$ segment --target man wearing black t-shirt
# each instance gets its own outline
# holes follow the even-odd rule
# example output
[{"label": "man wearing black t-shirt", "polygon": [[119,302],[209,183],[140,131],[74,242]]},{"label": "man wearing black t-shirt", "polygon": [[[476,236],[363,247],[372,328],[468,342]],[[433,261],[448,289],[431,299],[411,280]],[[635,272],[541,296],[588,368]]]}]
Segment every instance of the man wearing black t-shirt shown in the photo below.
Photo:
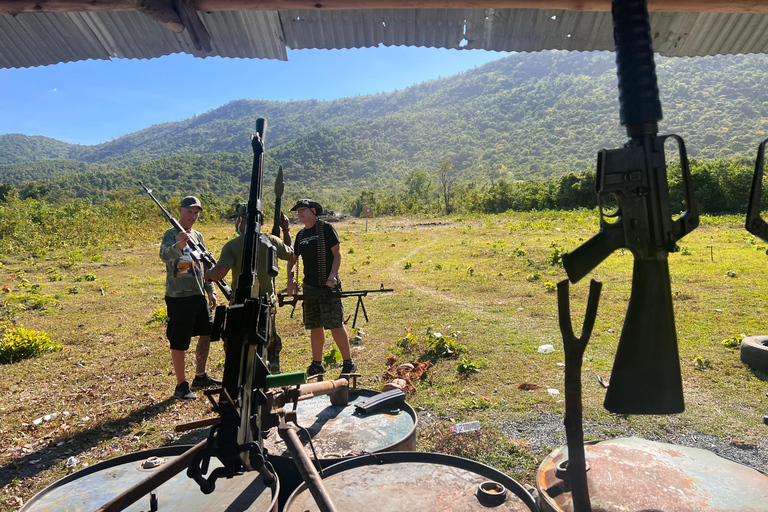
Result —
[{"label": "man wearing black t-shirt", "polygon": [[300,256],[303,264],[303,321],[306,329],[310,330],[312,353],[312,361],[306,372],[310,376],[326,372],[322,360],[325,337],[325,329],[329,329],[336,344],[344,359],[341,374],[353,373],[358,369],[352,359],[348,334],[343,324],[344,311],[341,297],[333,295],[333,291],[341,292],[341,285],[338,274],[341,262],[340,239],[334,227],[318,218],[323,212],[321,204],[308,199],[300,199],[291,210],[296,212],[304,227],[297,233],[294,244],[294,258],[288,262],[287,271],[288,276],[287,295],[294,295],[298,294],[298,286],[294,274],[294,268]]}]

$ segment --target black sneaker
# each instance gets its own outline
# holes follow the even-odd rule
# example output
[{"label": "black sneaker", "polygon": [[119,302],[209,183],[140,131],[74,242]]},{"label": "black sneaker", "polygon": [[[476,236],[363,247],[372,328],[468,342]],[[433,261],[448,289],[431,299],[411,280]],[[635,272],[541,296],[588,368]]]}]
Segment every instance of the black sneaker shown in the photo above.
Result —
[{"label": "black sneaker", "polygon": [[355,373],[357,370],[357,366],[351,359],[343,362],[341,373],[341,375]]},{"label": "black sneaker", "polygon": [[192,382],[191,387],[192,390],[203,388],[222,385],[222,381],[211,377],[206,373],[200,376],[195,376]]},{"label": "black sneaker", "polygon": [[184,401],[194,400],[198,397],[191,391],[188,381],[187,383],[186,381],[176,386],[174,393],[174,396],[176,399]]},{"label": "black sneaker", "polygon": [[315,375],[324,374],[326,370],[322,363],[317,364],[313,361],[308,367],[306,371],[308,378]]}]

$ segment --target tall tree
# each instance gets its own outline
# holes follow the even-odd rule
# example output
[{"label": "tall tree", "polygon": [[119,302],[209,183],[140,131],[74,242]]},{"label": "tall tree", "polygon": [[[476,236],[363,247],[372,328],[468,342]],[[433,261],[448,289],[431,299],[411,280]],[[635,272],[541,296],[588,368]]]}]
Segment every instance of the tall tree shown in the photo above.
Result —
[{"label": "tall tree", "polygon": [[450,214],[452,210],[450,203],[453,191],[457,178],[453,170],[453,165],[450,161],[450,158],[446,158],[439,166],[436,172],[436,178],[438,182],[439,193],[443,199],[446,214]]}]

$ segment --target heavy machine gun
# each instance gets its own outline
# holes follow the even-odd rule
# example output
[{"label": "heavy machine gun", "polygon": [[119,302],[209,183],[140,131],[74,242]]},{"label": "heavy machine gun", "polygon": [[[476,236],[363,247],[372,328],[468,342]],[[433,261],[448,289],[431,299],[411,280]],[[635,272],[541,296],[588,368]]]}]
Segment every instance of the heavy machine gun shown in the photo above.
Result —
[{"label": "heavy machine gun", "polygon": [[[684,404],[667,254],[678,250],[676,242],[698,226],[699,220],[684,143],[678,135],[658,136],[658,122],[662,117],[653,56],[652,40],[646,2],[642,0],[614,1],[612,7],[618,80],[621,124],[626,127],[629,139],[622,148],[601,150],[598,154],[596,187],[600,206],[600,232],[576,249],[563,255],[564,266],[571,282],[577,282],[617,249],[628,248],[634,256],[632,291],[604,405],[611,412],[626,414],[667,414],[683,412]],[[685,196],[685,212],[676,219],[672,219],[664,147],[669,138],[677,142]]]},{"label": "heavy machine gun", "polygon": [[[254,158],[242,265],[232,305],[225,309],[222,334],[226,342],[226,356],[222,388],[204,391],[220,418],[206,420],[206,424],[213,425],[206,440],[186,452],[173,464],[136,485],[100,508],[98,512],[113,512],[122,510],[182,470],[187,469],[187,475],[198,483],[202,492],[207,494],[215,491],[216,479],[231,478],[246,471],[258,471],[267,485],[277,486],[277,479],[263,446],[264,432],[276,426],[321,511],[330,512],[335,510],[317,472],[305,452],[290,422],[295,422],[298,400],[320,395],[330,395],[332,405],[347,405],[349,382],[345,379],[306,384],[306,372],[271,375],[266,364],[266,354],[271,324],[269,309],[274,305],[270,294],[259,288],[257,272],[265,267],[259,261],[261,243],[267,246],[266,272],[271,276],[277,275],[276,250],[262,230],[262,193],[264,150],[266,121],[258,118],[252,141]],[[222,466],[209,471],[211,460],[215,456]],[[293,409],[287,411],[283,406],[293,402]]]}]

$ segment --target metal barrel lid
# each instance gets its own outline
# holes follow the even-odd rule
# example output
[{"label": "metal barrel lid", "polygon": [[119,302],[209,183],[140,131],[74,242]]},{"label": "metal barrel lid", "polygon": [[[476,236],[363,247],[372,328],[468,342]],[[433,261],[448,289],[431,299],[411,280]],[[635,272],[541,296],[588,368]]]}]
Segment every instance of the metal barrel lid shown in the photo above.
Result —
[{"label": "metal barrel lid", "polygon": [[[342,461],[323,470],[323,483],[337,512],[357,512],[361,510],[381,512],[401,512],[405,510],[418,510],[422,512],[440,512],[448,510],[458,512],[486,511],[515,512],[540,512],[533,497],[518,483],[506,475],[488,466],[462,458],[442,454],[418,452],[388,452],[366,455]],[[306,485],[302,484],[290,497],[285,504],[283,512],[313,512],[319,510]],[[499,493],[503,489],[503,497],[487,501],[488,491]],[[499,485],[488,485],[489,481]]]},{"label": "metal barrel lid", "polygon": [[[660,512],[768,512],[768,476],[748,467],[720,457],[706,450],[651,441],[638,438],[618,438],[610,440],[585,443],[585,452],[588,469],[587,476],[592,510],[628,512],[652,510]],[[539,505],[544,512],[572,512],[573,508],[569,485],[559,477],[568,477],[562,470],[568,458],[567,445],[557,449],[544,459],[537,472],[536,485],[540,495]]]},{"label": "metal barrel lid", "polygon": [[[332,406],[328,396],[319,396],[298,402],[297,415],[297,424],[308,429],[318,459],[336,459],[364,454],[399,449],[412,451],[415,447],[415,437],[417,418],[414,409],[404,401],[395,408],[381,410],[365,415],[356,413],[355,405],[380,393],[376,391],[361,389],[356,390],[350,389],[350,401],[347,407]],[[271,456],[289,457],[285,444],[276,433],[272,432],[264,439],[264,445]],[[314,457],[305,432],[300,431],[299,436],[309,457]],[[285,410],[292,410],[292,404],[287,404]]]},{"label": "metal barrel lid", "polygon": [[[32,497],[20,512],[93,512],[119,494],[149,476],[166,462],[171,461],[192,447],[179,445],[138,452],[108,460],[86,468],[61,479]],[[217,479],[214,492],[206,495],[201,492],[198,485],[182,471],[156,489],[159,510],[167,512],[231,511],[235,506],[237,511],[260,512],[276,510],[279,487],[278,478],[273,488],[265,486],[258,472],[249,472],[230,479]],[[132,512],[150,511],[150,494],[125,509]],[[222,466],[217,459],[212,459],[209,471]]]}]

